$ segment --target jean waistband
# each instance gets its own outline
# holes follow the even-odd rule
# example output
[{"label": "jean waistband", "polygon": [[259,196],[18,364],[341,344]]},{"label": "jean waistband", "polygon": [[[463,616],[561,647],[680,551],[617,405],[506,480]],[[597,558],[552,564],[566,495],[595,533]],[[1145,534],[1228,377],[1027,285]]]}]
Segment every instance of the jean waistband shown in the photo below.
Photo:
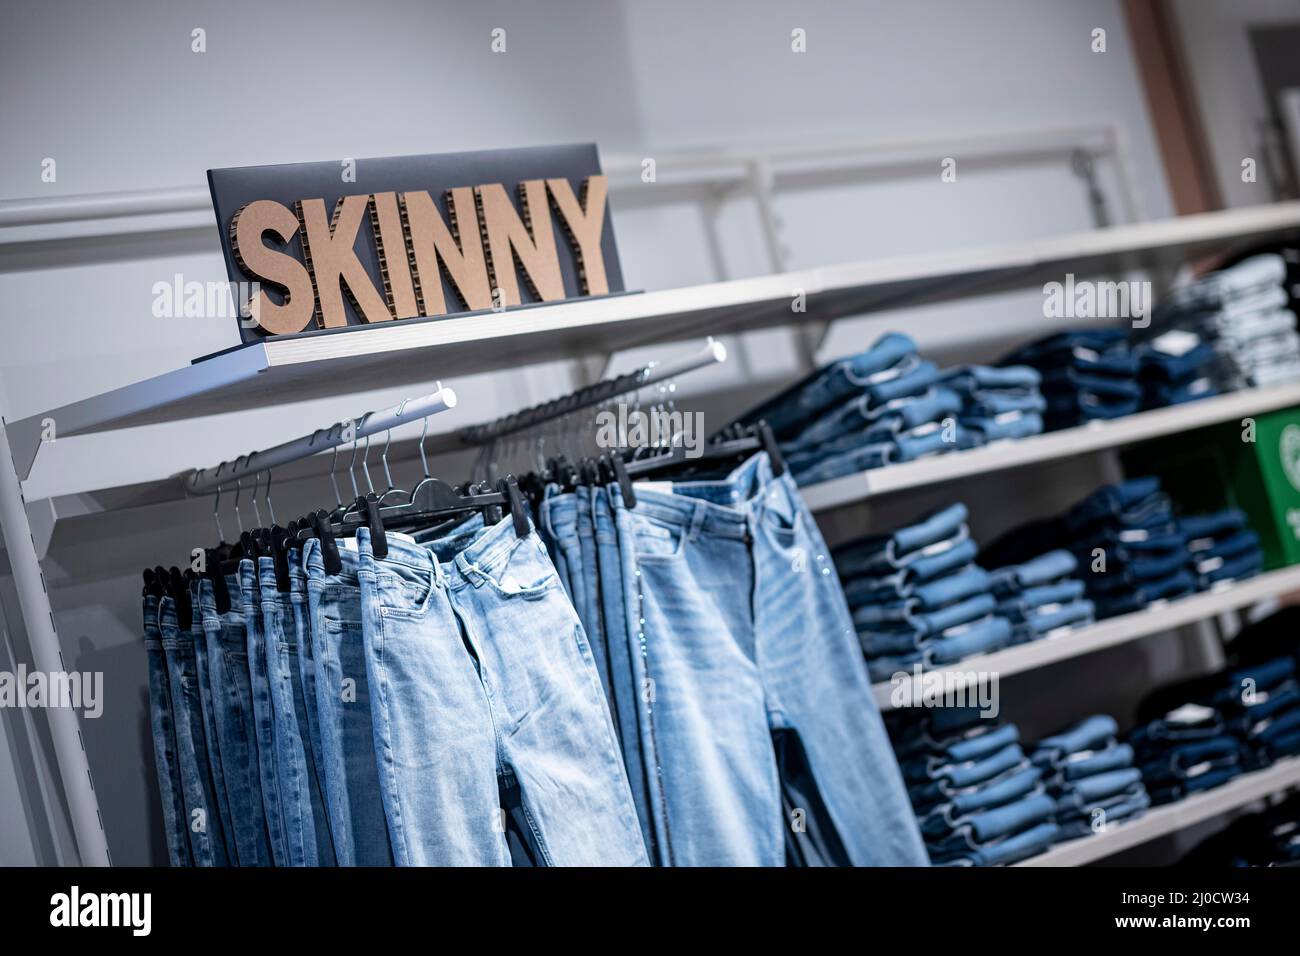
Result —
[{"label": "jean waistband", "polygon": [[[791,521],[799,508],[797,493],[788,474],[776,478],[772,473],[770,462],[764,451],[754,455],[724,479],[712,481],[674,482],[672,493],[643,487],[636,488],[636,505],[633,513],[648,516],[689,529],[692,534],[704,533],[739,539],[747,537],[751,512],[762,510],[775,510]],[[607,489],[616,501],[622,501],[621,490],[614,484]]]},{"label": "jean waistband", "polygon": [[359,587],[358,571],[359,559],[357,552],[339,542],[337,548],[341,566],[340,572],[335,575],[328,575],[325,570],[320,541],[315,538],[309,538],[304,545],[303,562],[309,584],[313,581],[324,583],[340,583]]}]

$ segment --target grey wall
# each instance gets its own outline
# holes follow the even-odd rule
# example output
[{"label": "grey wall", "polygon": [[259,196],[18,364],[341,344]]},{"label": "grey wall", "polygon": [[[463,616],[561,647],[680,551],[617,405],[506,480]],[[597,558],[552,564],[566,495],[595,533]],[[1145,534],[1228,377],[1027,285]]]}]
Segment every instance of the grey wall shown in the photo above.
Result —
[{"label": "grey wall", "polygon": [[[649,156],[666,149],[920,135],[1027,124],[1062,125],[1093,119],[1115,122],[1131,142],[1133,172],[1147,216],[1168,216],[1170,208],[1117,2],[825,2],[806,9],[773,0],[734,2],[373,3],[227,0],[162,6],[142,0],[105,4],[56,1],[9,11],[0,40],[0,194],[8,198],[202,184],[207,167],[593,140],[604,149]],[[181,271],[187,279],[224,279],[215,235],[210,242],[99,262],[0,256],[0,302],[5,303],[0,402],[7,417],[22,416],[176,367],[238,341],[227,321],[151,318],[152,285]],[[210,505],[201,503],[140,510],[130,521],[60,532],[46,565],[68,666],[106,671],[107,715],[83,727],[115,862],[162,860],[144,721],[136,567],[174,561],[211,535]],[[939,185],[937,160],[900,179],[812,194],[780,203],[793,267],[1062,232],[1091,225],[1081,189],[1067,169],[1045,166],[960,175],[958,185]],[[30,486],[54,495],[95,473],[105,485],[130,483],[229,458],[404,396],[388,391],[55,443],[43,450]],[[716,279],[697,216],[690,209],[621,213],[614,212],[629,288],[663,288]],[[979,339],[1033,336],[1042,298],[1034,291],[889,316],[946,359],[980,354]],[[463,403],[450,427],[550,397],[570,386],[567,366],[549,365],[518,374],[456,379],[452,370],[431,370],[454,383]],[[753,275],[767,270],[751,213],[739,206],[724,217],[727,275]],[[790,338],[780,331],[751,338],[748,355],[758,365],[793,371]],[[845,322],[830,336],[825,355],[848,353],[882,325]],[[996,486],[986,493],[985,524],[1011,521],[1017,505]],[[322,484],[278,488],[277,506],[318,503]],[[1076,468],[1053,486],[1064,501],[1092,477]],[[711,389],[745,374],[739,366],[700,378]],[[0,863],[23,859],[17,841],[0,837]],[[1108,53],[1088,52],[1093,27],[1108,30]],[[489,52],[489,31],[507,28],[507,54]],[[808,53],[790,53],[791,28],[807,29]],[[207,30],[207,54],[190,52],[190,30]],[[57,160],[57,183],[39,179],[44,157]]]}]

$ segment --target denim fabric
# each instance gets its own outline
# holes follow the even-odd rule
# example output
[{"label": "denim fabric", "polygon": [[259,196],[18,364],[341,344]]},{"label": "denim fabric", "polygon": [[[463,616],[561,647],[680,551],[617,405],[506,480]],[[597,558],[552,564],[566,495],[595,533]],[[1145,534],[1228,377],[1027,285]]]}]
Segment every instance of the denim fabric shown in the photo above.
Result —
[{"label": "denim fabric", "polygon": [[915,344],[908,336],[897,333],[889,333],[883,336],[866,351],[855,356],[837,361],[819,370],[744,416],[741,421],[747,423],[765,420],[779,440],[784,441],[795,437],[806,424],[850,397],[864,392],[873,382],[882,384],[897,377],[905,370],[914,369],[918,363]]},{"label": "denim fabric", "polygon": [[951,833],[929,843],[931,853],[942,858],[980,849],[1001,839],[1016,834],[1050,819],[1054,809],[1054,801],[1047,794],[1032,794],[1007,804],[973,814]]},{"label": "denim fabric", "polygon": [[1195,580],[1184,570],[1164,578],[1146,582],[1129,590],[1123,590],[1097,595],[1094,602],[1098,618],[1106,618],[1141,611],[1157,601],[1168,600],[1188,594],[1195,590]]},{"label": "denim fabric", "polygon": [[926,860],[919,832],[876,706],[837,577],[819,530],[800,500],[789,474],[774,478],[767,457],[760,452],[721,482],[674,482],[671,493],[655,489],[638,490],[635,509],[626,509],[617,486],[611,486],[624,565],[626,628],[638,685],[650,689],[642,706],[643,745],[660,859],[674,864],[781,864],[785,859],[780,780],[773,756],[772,731],[797,737],[818,788],[829,828],[839,836],[848,863],[923,865]]},{"label": "denim fabric", "polygon": [[158,620],[161,642],[167,664],[179,769],[191,852],[194,865],[202,867],[225,866],[229,864],[210,769],[202,712],[201,692],[196,668],[194,644],[188,633],[179,630],[174,599],[165,596],[159,603]]},{"label": "denim fabric", "polygon": [[1080,627],[1093,623],[1096,617],[1096,608],[1093,601],[1085,599],[1080,599],[1057,605],[1046,605],[1034,609],[1021,619],[1012,624],[1014,643],[1024,643],[1051,635],[1055,631]]},{"label": "denim fabric", "polygon": [[1044,766],[1057,766],[1073,754],[1100,749],[1114,742],[1118,729],[1116,720],[1108,715],[1093,715],[1060,732],[1042,739],[1037,743],[1033,758],[1035,763]]},{"label": "denim fabric", "polygon": [[939,792],[948,795],[989,782],[1011,770],[1025,765],[1025,756],[1020,745],[1010,742],[993,753],[976,759],[951,764],[929,771],[930,782],[914,791],[922,795],[929,795],[935,786]]},{"label": "denim fabric", "polygon": [[1007,566],[990,572],[991,585],[994,592],[999,595],[1010,595],[1023,590],[1051,583],[1073,574],[1079,565],[1077,559],[1068,550],[1055,550],[1018,565]]},{"label": "denim fabric", "polygon": [[146,594],[143,598],[144,641],[148,670],[150,725],[154,744],[155,766],[158,782],[170,865],[174,867],[194,865],[189,841],[183,782],[181,776],[169,674],[158,623],[159,598]]},{"label": "denim fabric", "polygon": [[[228,795],[224,777],[219,738],[216,729],[216,712],[219,706],[213,695],[206,638],[200,614],[192,610],[189,636],[193,644],[195,671],[197,676],[208,765],[215,801],[221,824],[222,837],[229,866],[238,865],[238,856]],[[197,579],[189,584],[191,609],[198,608],[199,587]]]},{"label": "denim fabric", "polygon": [[1064,517],[1065,526],[1072,531],[1082,530],[1095,522],[1116,520],[1130,524],[1150,518],[1154,514],[1160,514],[1167,510],[1167,500],[1161,497],[1159,479],[1154,477],[1141,477],[1102,486],[1074,506]]},{"label": "denim fabric", "polygon": [[1042,792],[1040,769],[1033,767],[1025,767],[1018,770],[1013,770],[992,782],[954,795],[946,802],[932,807],[919,818],[923,834],[932,839],[943,836],[968,822],[971,814],[1007,804]]},{"label": "denim fabric", "polygon": [[1234,300],[1262,289],[1281,285],[1287,278],[1287,266],[1281,256],[1274,254],[1261,254],[1244,260],[1226,269],[1199,277],[1196,281],[1168,292],[1157,309],[1157,314],[1174,311],[1217,310]]},{"label": "denim fabric", "polygon": [[920,756],[900,761],[900,768],[907,782],[927,782],[946,777],[950,765],[978,761],[1002,751],[1006,747],[1019,742],[1018,728],[1011,723],[997,728],[948,741],[938,742],[931,749]]},{"label": "denim fabric", "polygon": [[280,794],[275,735],[275,720],[267,662],[266,643],[261,611],[260,586],[256,567],[251,559],[245,558],[239,562],[239,593],[241,597],[258,762],[264,811],[270,835],[272,854],[276,866],[290,866],[291,862]]},{"label": "denim fabric", "polygon": [[996,441],[1009,440],[1016,440],[1039,434],[1044,430],[1044,420],[1040,414],[1013,412],[991,417],[985,416],[962,417],[961,422],[963,448],[973,448]]},{"label": "denim fabric", "polygon": [[964,396],[975,395],[983,391],[1023,390],[1036,390],[1041,382],[1041,376],[1037,370],[1028,366],[1014,366],[994,367],[978,365],[965,365],[946,370],[941,377],[943,382]]},{"label": "denim fabric", "polygon": [[920,557],[893,573],[878,576],[858,575],[844,581],[845,596],[851,609],[866,602],[890,603],[912,596],[920,586],[941,580],[947,575],[964,568],[974,560],[978,549],[971,539],[956,542],[937,553]]},{"label": "denim fabric", "polygon": [[631,611],[624,601],[630,590],[623,580],[623,559],[620,551],[614,505],[609,493],[604,487],[598,487],[593,496],[593,513],[602,609],[611,673],[610,704],[622,750],[626,772],[645,846],[652,862],[663,860],[652,823],[650,788],[658,782],[646,773],[651,761],[643,751],[643,741],[657,740],[654,729],[641,705],[646,688],[636,683],[636,672],[632,663],[633,651],[624,637],[625,623]]},{"label": "denim fabric", "polygon": [[915,565],[924,558],[940,554],[969,537],[966,527],[967,510],[964,504],[957,503],[931,513],[915,524],[887,534],[869,536],[836,548],[833,554],[836,570],[846,577],[861,574],[881,574]]},{"label": "denim fabric", "polygon": [[1240,531],[1248,527],[1245,513],[1239,509],[1231,508],[1206,514],[1185,516],[1179,519],[1179,526],[1189,543],[1204,538],[1213,540],[1227,534]]},{"label": "denim fabric", "polygon": [[381,791],[372,717],[372,690],[368,682],[357,552],[340,541],[339,554],[342,567],[338,575],[326,575],[319,539],[308,539],[303,549],[314,656],[318,722],[330,832],[338,866],[392,866],[394,861]]},{"label": "denim fabric", "polygon": [[315,655],[312,639],[312,621],[301,549],[290,550],[288,558],[290,585],[289,601],[291,610],[292,641],[296,649],[302,700],[306,723],[306,742],[310,749],[310,767],[314,775],[314,788],[320,799],[320,809],[324,812],[323,829],[329,848],[321,840],[322,820],[317,817],[318,856],[322,866],[337,865],[330,828],[324,763],[319,726]]},{"label": "denim fabric", "polygon": [[957,414],[962,405],[960,396],[948,388],[934,387],[920,394],[898,398],[879,404],[868,394],[859,396],[807,424],[796,438],[781,447],[788,463],[803,459],[811,463],[829,452],[850,450],[857,446],[884,442],[896,435]]},{"label": "denim fabric", "polygon": [[1137,786],[1116,795],[1096,801],[1091,806],[1072,814],[1065,808],[1058,808],[1058,820],[1060,828],[1059,841],[1087,837],[1099,832],[1104,832],[1112,825],[1135,819],[1151,806],[1152,800],[1144,787]]},{"label": "denim fabric", "polygon": [[325,801],[319,785],[312,748],[295,632],[293,608],[288,594],[279,594],[274,559],[262,556],[258,561],[262,619],[268,681],[275,724],[274,737],[276,752],[277,788],[285,830],[285,848],[289,866],[326,866],[335,863]]},{"label": "denim fabric", "polygon": [[370,685],[381,786],[395,859],[399,865],[510,864],[503,828],[497,824],[498,782],[518,783],[536,851],[547,865],[643,865],[648,862],[599,677],[583,628],[537,533],[519,539],[509,516],[490,528],[421,546],[390,534],[386,558],[375,559],[365,527],[357,532],[366,667]]},{"label": "denim fabric", "polygon": [[616,737],[621,731],[613,711],[611,685],[615,678],[609,656],[603,618],[595,529],[595,512],[596,488],[581,484],[575,491],[578,504],[578,518],[577,527],[579,537],[582,575],[586,580],[585,607],[576,608],[587,635],[598,670],[604,696],[613,721]]},{"label": "denim fabric", "polygon": [[595,557],[594,529],[592,523],[590,489],[584,486],[572,493],[550,493],[543,501],[540,510],[540,528],[543,540],[552,556],[558,555],[555,567],[584,628],[602,686],[602,693],[607,699],[610,695],[611,671],[603,627],[599,620],[598,579],[593,572]]},{"label": "denim fabric", "polygon": [[936,665],[944,665],[955,663],[973,655],[990,653],[1009,645],[1011,638],[1011,624],[1006,619],[992,615],[959,629],[947,631],[929,643],[927,650],[930,662]]},{"label": "denim fabric", "polygon": [[270,866],[274,862],[262,791],[251,682],[247,654],[247,641],[239,580],[235,575],[226,575],[226,585],[231,598],[231,608],[226,614],[218,614],[211,582],[200,581],[200,598],[194,612],[201,618],[209,664],[208,671],[214,705],[214,723],[222,759],[223,775],[231,817],[236,858],[240,866]]},{"label": "denim fabric", "polygon": [[1038,854],[1060,839],[1060,826],[1051,822],[1043,822],[1007,838],[980,848],[948,857],[932,860],[936,865],[993,866],[1008,865]]},{"label": "denim fabric", "polygon": [[1085,750],[1063,755],[1056,760],[1052,771],[1054,780],[1067,783],[1086,777],[1132,766],[1134,759],[1134,752],[1131,745],[1124,743],[1117,743],[1096,751]]},{"label": "denim fabric", "polygon": [[997,605],[997,613],[1015,620],[1023,620],[1030,616],[1033,612],[1050,605],[1068,604],[1083,597],[1084,585],[1081,580],[1067,578],[1055,584],[1048,584],[1026,588],[1018,594],[999,601]]},{"label": "denim fabric", "polygon": [[1186,780],[1206,771],[1236,764],[1240,755],[1240,743],[1235,737],[1224,735],[1217,737],[1183,744],[1169,749],[1158,757],[1145,761],[1141,767],[1142,775],[1148,784],[1159,784],[1179,780]]},{"label": "denim fabric", "polygon": [[906,630],[922,638],[977,620],[991,613],[995,605],[993,597],[985,592],[965,599],[961,599],[933,611],[925,611],[920,601],[914,598],[894,606],[864,605],[853,612],[853,621],[860,633],[877,629],[896,629]]}]

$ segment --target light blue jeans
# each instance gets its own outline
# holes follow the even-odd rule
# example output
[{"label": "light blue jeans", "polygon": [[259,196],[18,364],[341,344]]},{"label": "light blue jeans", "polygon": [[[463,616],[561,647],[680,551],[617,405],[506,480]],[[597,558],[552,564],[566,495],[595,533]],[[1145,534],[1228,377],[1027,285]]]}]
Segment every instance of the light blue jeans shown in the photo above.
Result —
[{"label": "light blue jeans", "polygon": [[263,556],[259,561],[260,589],[268,674],[274,718],[278,791],[285,825],[286,849],[290,866],[333,866],[334,858],[324,798],[318,786],[294,628],[293,611],[288,594],[278,592],[274,560]]},{"label": "light blue jeans", "polygon": [[925,865],[921,837],[874,700],[840,585],[824,541],[788,474],[775,478],[766,455],[760,452],[722,481],[674,482],[672,490],[638,489],[635,509],[627,509],[616,485],[611,487],[624,566],[626,638],[643,696],[641,726],[653,729],[643,743],[656,835],[663,862],[679,865],[783,865],[785,839],[781,781],[773,750],[773,731],[795,736],[801,745],[825,809],[822,830],[837,833],[848,862],[859,865]]},{"label": "light blue jeans", "polygon": [[338,866],[392,866],[395,858],[390,844],[378,769],[372,715],[372,689],[369,684],[362,626],[362,608],[357,552],[339,542],[340,574],[327,576],[318,539],[310,539],[304,543],[303,564],[306,574],[314,656],[318,720],[330,832]]},{"label": "light blue jeans", "polygon": [[267,666],[266,645],[261,610],[260,588],[256,566],[250,558],[239,561],[239,593],[242,598],[242,606],[259,772],[264,810],[270,835],[272,854],[276,866],[291,866],[280,794],[275,737],[275,718]]},{"label": "light blue jeans", "polygon": [[367,528],[357,530],[367,673],[371,685],[381,786],[396,861],[402,865],[509,865],[510,857],[498,808],[498,780],[519,785],[533,851],[548,866],[634,866],[648,863],[619,748],[585,632],[537,533],[519,538],[509,517],[450,546],[431,541],[425,548],[390,534],[386,558],[374,558]]},{"label": "light blue jeans", "polygon": [[260,767],[253,709],[253,699],[247,654],[247,643],[239,581],[235,575],[226,575],[226,583],[231,599],[231,609],[223,615],[218,613],[211,583],[202,580],[197,608],[205,634],[216,731],[223,763],[223,777],[230,809],[237,860],[240,866],[272,866],[273,858],[261,786]]}]

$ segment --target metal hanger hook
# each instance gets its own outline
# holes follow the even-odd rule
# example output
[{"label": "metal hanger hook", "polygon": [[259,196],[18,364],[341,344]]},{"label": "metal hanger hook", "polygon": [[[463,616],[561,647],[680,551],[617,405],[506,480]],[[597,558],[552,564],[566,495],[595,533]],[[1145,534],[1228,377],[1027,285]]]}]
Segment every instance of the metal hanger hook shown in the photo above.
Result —
[{"label": "metal hanger hook", "polygon": [[352,444],[352,451],[348,467],[349,477],[351,483],[355,498],[360,498],[359,490],[356,479],[354,470],[358,448],[358,440],[354,433]]},{"label": "metal hanger hook", "polygon": [[[394,490],[395,486],[392,479],[388,458],[391,441],[391,427],[386,432],[386,437],[381,456],[381,460],[385,476],[386,484],[386,492]],[[401,405],[405,406],[405,400]]]},{"label": "metal hanger hook", "polygon": [[374,488],[368,468],[369,438],[369,433],[365,437],[365,446],[362,461],[362,470],[365,478],[369,493],[374,494]]},{"label": "metal hanger hook", "polygon": [[272,478],[272,471],[268,468],[266,473],[267,477],[266,485],[264,495],[268,509],[272,527],[277,524],[270,493]]},{"label": "metal hanger hook", "polygon": [[264,527],[264,525],[259,505],[257,499],[257,491],[260,478],[260,472],[255,472],[252,493],[252,502],[254,509],[258,528]]},{"label": "metal hanger hook", "polygon": [[419,449],[423,472],[425,479],[430,476],[425,447],[425,439],[427,434],[428,424],[428,415],[423,420],[421,436],[419,442]]},{"label": "metal hanger hook", "polygon": [[[213,516],[216,526],[218,534],[218,544],[224,543],[225,539],[224,530],[221,523],[219,513],[219,508],[222,485],[218,482],[215,493]],[[218,467],[216,475],[218,480],[225,463],[223,461]]]}]

